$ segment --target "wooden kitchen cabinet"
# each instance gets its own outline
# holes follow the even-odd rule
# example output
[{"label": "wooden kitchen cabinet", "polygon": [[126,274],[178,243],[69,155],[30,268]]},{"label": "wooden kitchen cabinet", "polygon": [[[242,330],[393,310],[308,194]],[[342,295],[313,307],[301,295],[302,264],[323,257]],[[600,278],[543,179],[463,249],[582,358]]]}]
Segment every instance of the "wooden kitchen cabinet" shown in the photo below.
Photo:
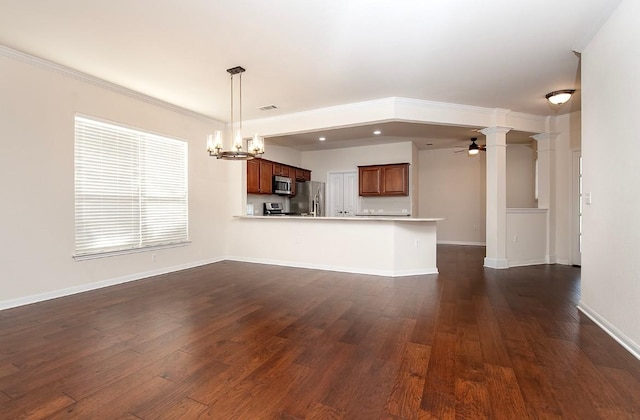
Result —
[{"label": "wooden kitchen cabinet", "polygon": [[286,165],[274,162],[273,165],[273,175],[276,176],[290,177],[290,169],[294,169]]},{"label": "wooden kitchen cabinet", "polygon": [[359,166],[359,196],[405,196],[409,195],[409,163],[400,163],[397,164]]},{"label": "wooden kitchen cabinet", "polygon": [[255,159],[247,161],[247,193],[258,194],[272,194],[273,170],[273,162],[260,159]]},{"label": "wooden kitchen cabinet", "polygon": [[295,196],[297,191],[295,181],[310,181],[311,177],[311,171],[260,158],[247,161],[247,193],[252,194],[273,194],[273,175],[288,177],[292,179],[292,192],[291,196]]},{"label": "wooden kitchen cabinet", "polygon": [[308,181],[312,180],[311,179],[311,171],[309,170],[298,168],[291,167],[290,170],[290,175],[289,175],[293,180],[301,182]]}]

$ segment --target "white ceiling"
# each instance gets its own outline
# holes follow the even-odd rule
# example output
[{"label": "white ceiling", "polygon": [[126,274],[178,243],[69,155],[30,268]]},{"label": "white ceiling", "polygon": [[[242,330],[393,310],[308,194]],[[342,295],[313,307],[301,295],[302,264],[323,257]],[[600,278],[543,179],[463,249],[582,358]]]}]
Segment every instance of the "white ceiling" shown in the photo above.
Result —
[{"label": "white ceiling", "polygon": [[[540,115],[567,112],[580,106],[578,98],[559,110],[550,108],[543,97],[548,91],[579,87],[579,58],[576,54],[620,0],[454,0],[181,0],[120,0],[98,1],[76,0],[0,0],[0,44],[52,61],[222,121],[229,121],[229,81],[226,69],[240,64],[248,70],[243,76],[244,119],[253,119],[388,97],[401,97],[503,109]],[[454,137],[459,134],[421,131],[425,139]],[[258,106],[276,104],[276,110],[259,111]]]}]

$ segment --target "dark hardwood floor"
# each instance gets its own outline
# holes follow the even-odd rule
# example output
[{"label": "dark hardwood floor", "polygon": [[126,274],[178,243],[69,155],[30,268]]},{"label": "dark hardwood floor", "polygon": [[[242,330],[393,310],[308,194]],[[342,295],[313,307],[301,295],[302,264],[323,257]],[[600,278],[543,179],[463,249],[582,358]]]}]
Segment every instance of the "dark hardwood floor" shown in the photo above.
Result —
[{"label": "dark hardwood floor", "polygon": [[566,266],[539,266],[498,270],[482,269],[483,247],[440,246],[438,261],[440,274],[396,279],[232,262],[216,264],[0,312],[0,418],[105,419],[205,418],[228,419],[371,419],[462,418],[523,419],[530,418],[597,419],[640,418],[640,363],[576,309],[580,288],[580,269]]}]

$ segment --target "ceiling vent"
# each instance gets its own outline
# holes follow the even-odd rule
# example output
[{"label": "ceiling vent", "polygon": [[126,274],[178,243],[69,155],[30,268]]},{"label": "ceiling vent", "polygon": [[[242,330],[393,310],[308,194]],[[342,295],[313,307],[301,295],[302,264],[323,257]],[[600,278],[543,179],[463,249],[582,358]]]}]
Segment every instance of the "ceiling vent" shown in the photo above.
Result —
[{"label": "ceiling vent", "polygon": [[270,110],[277,109],[277,106],[276,106],[272,104],[271,105],[267,105],[258,107],[258,109],[262,111],[266,111]]}]

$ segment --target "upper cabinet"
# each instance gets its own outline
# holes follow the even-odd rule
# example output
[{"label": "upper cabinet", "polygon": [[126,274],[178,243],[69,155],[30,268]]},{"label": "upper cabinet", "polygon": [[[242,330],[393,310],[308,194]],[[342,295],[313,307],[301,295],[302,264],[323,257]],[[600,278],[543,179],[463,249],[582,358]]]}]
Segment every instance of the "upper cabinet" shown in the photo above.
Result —
[{"label": "upper cabinet", "polygon": [[294,171],[294,173],[290,173],[290,177],[295,181],[301,181],[299,182],[310,181],[311,179],[311,171],[305,169],[297,168],[293,168],[289,168]]},{"label": "upper cabinet", "polygon": [[273,170],[273,162],[261,159],[255,159],[247,161],[247,193],[260,194],[272,194]]},{"label": "upper cabinet", "polygon": [[311,171],[260,158],[258,158],[247,161],[247,193],[252,194],[273,194],[273,175],[288,177],[293,180],[291,197],[297,194],[295,181],[310,181],[311,177]]},{"label": "upper cabinet", "polygon": [[409,196],[409,163],[399,163],[396,164],[359,166],[359,196]]}]

